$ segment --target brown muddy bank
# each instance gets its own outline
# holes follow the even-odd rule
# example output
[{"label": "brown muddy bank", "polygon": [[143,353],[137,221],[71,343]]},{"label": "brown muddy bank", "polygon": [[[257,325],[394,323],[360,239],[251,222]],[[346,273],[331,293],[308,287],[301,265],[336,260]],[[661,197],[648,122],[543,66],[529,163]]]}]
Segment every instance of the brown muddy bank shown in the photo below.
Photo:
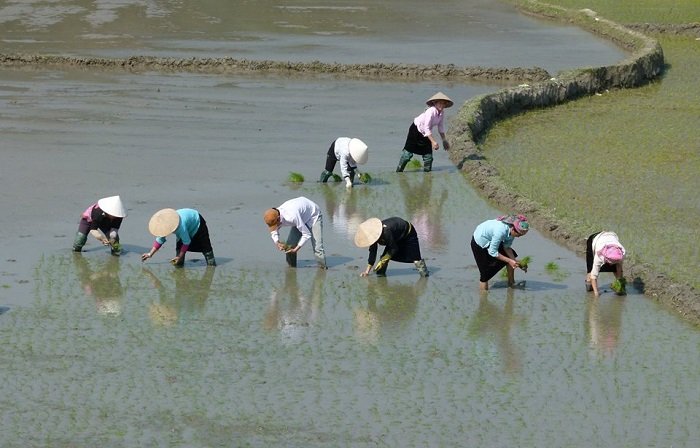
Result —
[{"label": "brown muddy bank", "polygon": [[[505,185],[494,167],[484,161],[478,147],[479,140],[495,122],[524,110],[550,106],[573,100],[581,96],[607,90],[640,86],[657,77],[663,72],[665,62],[662,49],[656,40],[598,16],[594,11],[586,10],[576,12],[564,10],[567,19],[602,35],[614,36],[614,40],[635,52],[630,58],[614,66],[577,70],[559,74],[558,78],[532,85],[523,85],[475,98],[465,103],[456,119],[452,121],[451,137],[454,143],[449,156],[467,176],[472,184],[490,200],[498,204],[527,214],[539,230],[580,255],[584,254],[585,241],[590,231],[571,221],[557,216],[554,210],[550,210],[521,195]],[[700,325],[700,294],[689,285],[674,282],[647,263],[629,259],[625,264],[626,275],[648,296],[674,309],[693,324]],[[548,7],[537,3],[537,8],[529,12],[548,17],[561,17],[563,11],[559,8],[543,9]]]},{"label": "brown muddy bank", "polygon": [[139,56],[124,58],[79,57],[55,55],[19,54],[0,54],[0,66],[45,66],[115,69],[124,69],[134,71],[182,71],[202,73],[258,73],[296,75],[307,75],[312,74],[354,78],[377,79],[431,80],[436,79],[529,82],[543,81],[550,78],[549,72],[541,68],[458,67],[451,64],[439,64],[429,65],[384,63],[362,64],[350,64],[315,62],[297,62],[265,60],[261,61],[229,58],[182,58]]},{"label": "brown muddy bank", "polygon": [[626,24],[625,26],[636,31],[646,34],[672,35],[683,36],[691,36],[700,37],[700,23],[672,24],[639,23],[638,23],[634,23],[630,24]]}]

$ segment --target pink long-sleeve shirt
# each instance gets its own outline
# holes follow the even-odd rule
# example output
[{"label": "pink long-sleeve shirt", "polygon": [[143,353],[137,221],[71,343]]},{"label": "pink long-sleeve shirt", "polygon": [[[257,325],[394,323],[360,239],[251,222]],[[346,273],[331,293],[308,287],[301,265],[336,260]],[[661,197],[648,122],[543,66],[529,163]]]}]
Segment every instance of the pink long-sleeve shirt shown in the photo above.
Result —
[{"label": "pink long-sleeve shirt", "polygon": [[425,110],[422,114],[418,116],[414,119],[414,123],[421,134],[426,137],[432,134],[432,128],[437,126],[440,134],[445,133],[444,118],[444,111],[439,111],[436,107],[432,106]]}]

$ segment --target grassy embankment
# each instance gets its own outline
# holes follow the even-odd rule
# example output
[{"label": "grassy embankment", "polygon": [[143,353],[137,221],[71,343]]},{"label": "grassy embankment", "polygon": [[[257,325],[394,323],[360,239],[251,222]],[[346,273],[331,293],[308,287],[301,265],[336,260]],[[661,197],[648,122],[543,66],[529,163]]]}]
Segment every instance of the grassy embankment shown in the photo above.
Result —
[{"label": "grassy embankment", "polygon": [[[488,163],[496,167],[507,186],[591,231],[605,227],[617,231],[633,260],[653,265],[656,271],[699,290],[698,267],[700,263],[700,202],[698,198],[700,165],[700,85],[697,70],[700,65],[700,41],[694,36],[674,36],[663,34],[656,36],[662,46],[668,67],[661,79],[641,88],[607,92],[551,108],[528,112],[499,122],[490,130],[481,147]],[[695,0],[676,1],[626,0],[553,0],[548,3],[574,9],[590,8],[606,18],[622,24],[647,22],[665,24],[700,22],[700,3]]]}]

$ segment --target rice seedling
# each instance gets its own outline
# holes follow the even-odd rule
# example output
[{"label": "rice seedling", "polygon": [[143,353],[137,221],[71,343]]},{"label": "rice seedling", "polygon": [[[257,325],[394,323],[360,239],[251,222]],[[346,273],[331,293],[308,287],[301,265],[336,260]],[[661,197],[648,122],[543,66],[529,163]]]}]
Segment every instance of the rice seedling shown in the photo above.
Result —
[{"label": "rice seedling", "polygon": [[288,178],[289,182],[297,183],[301,183],[305,180],[303,175],[299,173],[295,172],[290,172],[289,176]]},{"label": "rice seedling", "polygon": [[342,179],[339,175],[334,173],[335,174],[332,174],[331,178],[333,182],[340,182]]},{"label": "rice seedling", "polygon": [[422,167],[422,166],[421,162],[417,159],[413,158],[407,165],[407,168],[416,169],[418,169]]},{"label": "rice seedling", "polygon": [[372,177],[369,173],[365,172],[364,172],[360,174],[359,178],[360,182],[366,184],[371,182],[372,178]]}]

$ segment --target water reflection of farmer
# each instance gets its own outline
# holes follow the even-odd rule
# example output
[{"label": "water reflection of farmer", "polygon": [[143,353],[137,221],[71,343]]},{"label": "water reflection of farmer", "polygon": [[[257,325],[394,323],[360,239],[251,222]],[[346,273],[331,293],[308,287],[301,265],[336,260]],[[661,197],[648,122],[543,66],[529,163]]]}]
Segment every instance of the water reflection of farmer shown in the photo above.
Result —
[{"label": "water reflection of farmer", "polygon": [[414,225],[424,244],[433,249],[445,247],[448,243],[441,221],[442,209],[448,194],[447,190],[443,190],[438,200],[431,200],[433,176],[422,176],[418,182],[415,178],[411,178],[404,176],[399,176],[399,182],[403,195],[407,215],[410,217],[410,222]]},{"label": "water reflection of farmer", "polygon": [[590,299],[587,304],[586,311],[585,326],[586,334],[588,338],[590,348],[594,351],[605,356],[609,356],[613,355],[619,343],[622,324],[622,314],[624,307],[624,298],[616,297],[609,300],[595,299]]},{"label": "water reflection of farmer", "polygon": [[332,227],[336,233],[346,235],[352,239],[359,225],[364,219],[358,206],[362,194],[366,193],[366,190],[362,192],[357,191],[355,192],[345,189],[340,190],[332,188],[324,188],[323,192],[326,210],[330,218]]},{"label": "water reflection of farmer", "polygon": [[[368,264],[366,269],[360,275],[367,276],[373,268],[377,276],[386,276],[386,271],[390,260],[405,263],[414,263],[421,277],[429,277],[429,272],[425,262],[421,255],[418,235],[412,224],[399,217],[393,217],[382,220],[375,218],[371,218],[363,222],[357,230],[354,241],[357,247],[369,247]],[[378,245],[383,245],[385,248],[378,263],[374,266],[378,250]]]},{"label": "water reflection of farmer", "polygon": [[100,199],[96,203],[91,205],[82,213],[78,229],[75,236],[73,246],[73,251],[80,252],[87,241],[87,235],[91,234],[104,245],[109,245],[111,250],[112,255],[119,255],[121,251],[118,232],[123,220],[127,215],[126,209],[119,196],[112,196]]},{"label": "water reflection of farmer", "polygon": [[149,279],[158,292],[159,298],[157,302],[153,302],[149,307],[149,317],[155,325],[164,326],[171,326],[179,320],[197,318],[203,314],[210,291],[215,271],[214,267],[208,266],[201,275],[197,271],[175,270],[169,272],[175,283],[174,292],[165,287],[158,277],[149,268],[143,267],[142,271]]},{"label": "water reflection of farmer", "polygon": [[[471,248],[480,273],[480,290],[488,290],[488,281],[494,276],[505,266],[507,270],[508,286],[515,286],[514,273],[515,268],[520,267],[520,263],[517,259],[517,252],[511,247],[515,238],[525,235],[529,229],[529,223],[524,215],[506,215],[490,220],[484,221],[476,227],[471,240]],[[527,267],[523,265],[522,269],[526,271]]]},{"label": "water reflection of farmer", "polygon": [[120,280],[120,264],[117,258],[109,257],[107,262],[103,264],[100,268],[92,269],[88,260],[79,254],[74,254],[74,261],[78,277],[84,292],[89,296],[94,298],[96,307],[98,314],[109,316],[117,316],[121,314],[122,308],[121,302],[123,294],[123,289]]},{"label": "water reflection of farmer", "polygon": [[413,284],[388,284],[387,278],[379,278],[373,282],[369,282],[367,293],[367,302],[365,307],[358,307],[353,310],[354,333],[357,339],[364,343],[373,345],[377,343],[382,332],[399,331],[414,317],[418,303],[418,299],[424,294],[427,284],[427,278],[421,277]]},{"label": "water reflection of farmer", "polygon": [[316,321],[321,307],[323,287],[326,274],[325,270],[317,270],[312,285],[312,289],[308,297],[299,287],[297,279],[297,270],[289,269],[285,273],[284,284],[279,288],[272,291],[270,301],[264,316],[263,327],[267,330],[278,330],[289,342],[296,342],[301,339],[306,329]]},{"label": "water reflection of farmer", "polygon": [[361,140],[356,138],[340,137],[332,142],[327,152],[327,157],[324,170],[321,174],[320,181],[325,183],[332,176],[336,163],[340,163],[340,168],[341,176],[347,188],[352,188],[355,175],[358,170],[357,165],[362,165],[366,163],[368,159],[368,154],[367,145]]},{"label": "water reflection of farmer", "polygon": [[480,294],[479,306],[469,327],[470,334],[482,336],[486,334],[490,334],[494,335],[497,348],[502,360],[505,372],[512,373],[516,373],[521,371],[521,357],[510,336],[510,332],[512,327],[518,318],[514,313],[514,308],[513,289],[508,289],[506,301],[502,309],[487,300],[487,294]]},{"label": "water reflection of farmer", "polygon": [[599,292],[598,277],[600,272],[613,272],[615,277],[620,283],[616,291],[620,295],[625,295],[625,283],[623,275],[623,261],[625,254],[625,249],[620,243],[616,233],[609,231],[603,231],[590,235],[587,240],[586,251],[587,274],[585,282],[587,291],[593,291],[595,296],[599,296]]}]

